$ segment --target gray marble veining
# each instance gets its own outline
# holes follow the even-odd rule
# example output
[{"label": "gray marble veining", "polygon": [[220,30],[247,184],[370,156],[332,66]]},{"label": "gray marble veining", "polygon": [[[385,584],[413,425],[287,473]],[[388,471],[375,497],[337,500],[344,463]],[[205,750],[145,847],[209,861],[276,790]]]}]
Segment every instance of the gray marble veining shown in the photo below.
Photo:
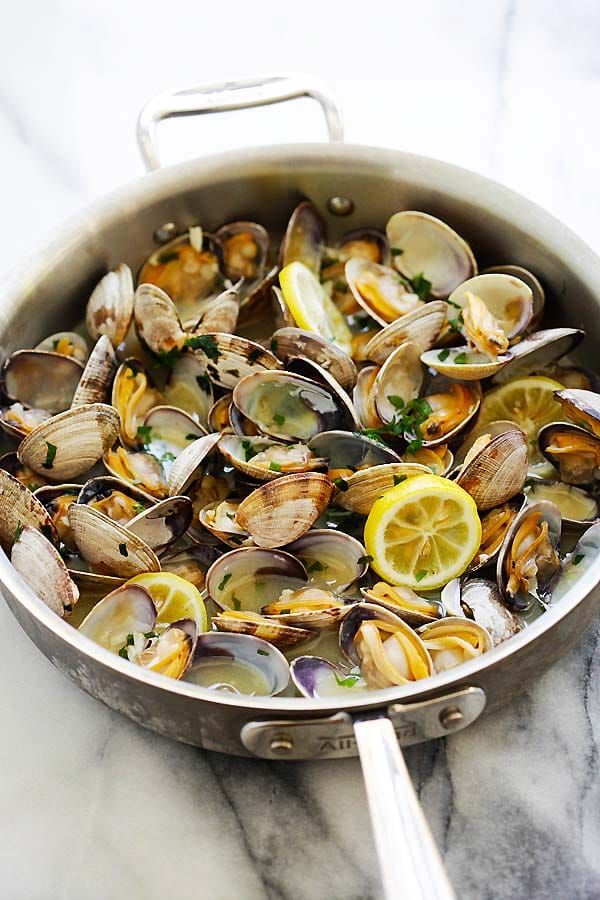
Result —
[{"label": "gray marble veining", "polygon": [[[141,174],[132,131],[137,110],[149,94],[170,85],[262,70],[307,70],[333,83],[345,109],[348,140],[400,147],[451,160],[502,180],[551,209],[598,248],[599,185],[597,171],[600,9],[594,0],[578,0],[567,8],[544,0],[449,4],[439,0],[381,2],[375,10],[356,11],[339,1],[293,8],[271,0],[250,7],[235,0],[206,9],[186,0],[167,9],[154,0],[79,4],[76,0],[25,0],[4,11],[0,60],[0,183],[2,191],[1,269],[23,258],[67,216],[114,185]],[[139,729],[77,690],[44,660],[0,604],[0,792],[3,829],[0,844],[1,897],[12,900],[99,900],[108,896],[164,900],[164,896],[300,900],[367,900],[381,895],[359,764],[356,760],[288,764],[236,759],[183,747]],[[539,898],[586,900],[600,896],[600,661],[597,623],[576,649],[509,706],[450,739],[408,749],[408,764],[459,895],[470,900],[533,900]],[[258,117],[165,131],[165,154],[171,159],[235,144],[319,137],[320,122],[300,104]]]}]

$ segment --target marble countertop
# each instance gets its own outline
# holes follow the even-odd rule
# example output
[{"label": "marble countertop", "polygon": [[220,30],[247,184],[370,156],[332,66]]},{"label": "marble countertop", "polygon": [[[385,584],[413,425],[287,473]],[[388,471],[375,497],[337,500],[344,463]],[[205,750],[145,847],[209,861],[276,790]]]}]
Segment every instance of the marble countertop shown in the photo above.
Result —
[{"label": "marble countertop", "polygon": [[[600,105],[600,8],[594,0],[576,0],[568,9],[545,0],[447,3],[440,0],[385,2],[360,14],[349,3],[307,1],[299,8],[273,1],[203,5],[184,0],[168,7],[153,0],[91,2],[22,0],[4,11],[0,72],[0,193],[2,200],[0,270],[21,261],[69,215],[109,189],[142,173],[133,135],[137,111],[148,95],[167,86],[261,71],[303,70],[326,79],[341,97],[348,141],[393,146],[443,158],[497,178],[549,208],[600,251],[597,111]],[[11,900],[84,900],[180,897],[366,900],[381,894],[358,760],[280,764],[236,759],[181,746],[144,731],[80,692],[42,657],[0,604],[0,806],[3,822],[0,856],[1,896]],[[409,767],[460,898],[480,899],[589,898],[600,896],[600,790],[598,743],[600,735],[600,623],[596,623],[571,653],[512,704],[457,736],[407,750]],[[165,127],[165,156],[170,160],[229,146],[323,137],[323,126],[311,104],[299,103],[217,121]]]}]

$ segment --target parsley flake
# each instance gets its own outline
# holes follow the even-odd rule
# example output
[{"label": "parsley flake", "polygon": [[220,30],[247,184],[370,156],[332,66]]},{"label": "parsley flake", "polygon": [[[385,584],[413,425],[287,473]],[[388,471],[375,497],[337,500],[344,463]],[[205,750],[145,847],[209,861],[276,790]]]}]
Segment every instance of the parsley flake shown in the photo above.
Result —
[{"label": "parsley flake", "polygon": [[218,591],[223,591],[228,582],[231,578],[232,577],[232,573],[229,573],[225,574],[221,582],[218,586]]},{"label": "parsley flake", "polygon": [[127,548],[126,543],[122,542],[124,543],[119,543],[119,551],[122,556],[127,557],[128,557],[128,552]]},{"label": "parsley flake", "polygon": [[412,287],[421,300],[425,301],[428,297],[431,291],[432,283],[425,277],[423,272],[416,274],[412,279]]},{"label": "parsley flake", "polygon": [[454,364],[458,365],[462,365],[467,363],[467,356],[466,352],[461,352],[455,356],[453,360]]},{"label": "parsley flake", "polygon": [[573,562],[573,566],[579,565],[584,558],[585,558],[585,554],[578,554],[574,557]]},{"label": "parsley flake", "polygon": [[205,334],[201,335],[193,336],[187,338],[186,345],[194,350],[201,349],[205,355],[214,362],[217,362],[221,354],[218,348],[217,342],[213,336],[209,334]]},{"label": "parsley flake", "polygon": [[137,427],[136,437],[139,444],[148,445],[151,440],[151,436],[152,426],[147,426],[142,425]]},{"label": "parsley flake", "polygon": [[261,648],[258,648],[257,650],[257,654],[259,655],[268,657],[270,655],[269,652]]},{"label": "parsley flake", "polygon": [[406,480],[408,476],[402,475],[398,475],[394,474],[393,477],[393,482],[395,487],[399,484],[400,484]]},{"label": "parsley flake", "polygon": [[370,555],[364,555],[359,558],[357,562],[361,565],[365,564],[369,564],[373,561],[373,557]]},{"label": "parsley flake", "polygon": [[262,348],[256,348],[251,351],[247,356],[247,360],[248,364],[252,364],[256,362],[260,357],[262,353]]},{"label": "parsley flake", "polygon": [[443,362],[447,359],[450,353],[449,349],[445,348],[438,353],[438,359]]},{"label": "parsley flake", "polygon": [[396,247],[391,247],[390,249],[392,257],[394,257],[402,255],[404,251],[402,248]]},{"label": "parsley flake", "polygon": [[281,464],[278,463],[274,461],[271,461],[269,465],[269,470],[277,472],[281,472]]},{"label": "parsley flake", "polygon": [[46,442],[47,452],[45,462],[41,465],[46,469],[52,469],[57,450],[57,446],[49,442]]},{"label": "parsley flake", "polygon": [[242,607],[241,601],[234,595],[232,598],[233,607],[236,611],[240,611]]},{"label": "parsley flake", "polygon": [[352,688],[357,682],[361,676],[355,675],[349,675],[343,678],[338,677],[337,673],[334,673],[335,679],[339,687]]},{"label": "parsley flake", "polygon": [[314,560],[313,562],[306,566],[307,573],[311,573],[316,571],[319,572],[325,571],[328,567],[322,563],[318,560]]},{"label": "parsley flake", "polygon": [[334,485],[341,491],[344,492],[348,490],[349,488],[348,482],[344,478],[340,476],[333,480]]},{"label": "parsley flake", "polygon": [[274,413],[273,416],[273,420],[276,424],[282,426],[285,422],[285,416],[282,415],[278,413]]},{"label": "parsley flake", "polygon": [[417,582],[421,581],[425,578],[427,574],[427,570],[420,570],[415,573],[415,578]]}]

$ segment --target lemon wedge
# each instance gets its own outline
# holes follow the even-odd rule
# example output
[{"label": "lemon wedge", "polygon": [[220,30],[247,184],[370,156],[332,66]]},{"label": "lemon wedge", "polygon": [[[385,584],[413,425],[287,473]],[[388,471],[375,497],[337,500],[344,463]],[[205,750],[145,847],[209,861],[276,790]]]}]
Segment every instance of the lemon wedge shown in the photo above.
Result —
[{"label": "lemon wedge", "polygon": [[418,475],[388,490],[374,504],[366,522],[364,536],[367,553],[372,557],[372,567],[388,584],[405,586],[421,591],[439,588],[464,572],[478,550],[481,540],[481,524],[475,503],[466,491],[446,478],[433,475]]},{"label": "lemon wedge", "polygon": [[298,327],[318,334],[335,343],[349,355],[352,348],[352,334],[344,317],[324,290],[317,277],[302,262],[294,261],[285,267],[280,273],[279,278],[284,300]]},{"label": "lemon wedge", "polygon": [[160,625],[166,625],[183,618],[190,618],[196,621],[199,632],[206,632],[209,627],[207,611],[201,595],[197,588],[187,580],[173,573],[161,571],[156,573],[144,573],[130,579],[126,584],[134,584],[144,587],[150,594],[158,612],[156,623]]}]

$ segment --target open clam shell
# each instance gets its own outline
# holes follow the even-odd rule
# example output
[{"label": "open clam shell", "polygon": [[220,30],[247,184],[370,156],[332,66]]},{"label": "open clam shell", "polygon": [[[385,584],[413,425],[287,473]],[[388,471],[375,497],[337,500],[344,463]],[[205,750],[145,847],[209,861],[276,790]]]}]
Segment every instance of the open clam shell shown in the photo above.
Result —
[{"label": "open clam shell", "polygon": [[232,466],[250,478],[262,481],[269,481],[290,473],[308,471],[324,467],[326,460],[319,458],[304,444],[289,445],[273,441],[263,437],[242,437],[238,435],[225,433],[221,437],[218,444],[219,451]]},{"label": "open clam shell", "polygon": [[400,277],[394,269],[361,258],[351,258],[346,264],[344,272],[346,281],[356,301],[375,321],[384,326],[412,311],[423,306],[423,301],[412,291],[412,287]]},{"label": "open clam shell", "polygon": [[103,335],[107,335],[113,346],[117,348],[125,341],[133,318],[134,298],[134,288],[132,272],[126,264],[122,263],[105,275],[96,286],[88,301],[86,309],[86,324],[87,330],[93,340],[97,340]]},{"label": "open clam shell", "polygon": [[117,361],[113,347],[107,335],[102,335],[96,343],[88,359],[72,399],[71,406],[73,408],[93,403],[106,403],[110,395],[110,388],[112,380],[117,368]]},{"label": "open clam shell", "polygon": [[428,350],[421,354],[421,362],[426,366],[447,377],[465,381],[474,381],[496,376],[512,359],[512,352],[498,355],[496,359],[492,360],[484,354],[464,345],[457,347]]},{"label": "open clam shell", "polygon": [[268,548],[280,547],[301,537],[314,523],[328,506],[334,488],[326,475],[314,472],[288,475],[263,485],[255,490],[244,499],[238,509],[236,519],[238,525],[249,533],[259,547]]},{"label": "open clam shell", "polygon": [[133,662],[141,667],[173,679],[180,679],[190,666],[194,655],[198,633],[197,623],[192,619],[186,618],[172,623],[134,657]]},{"label": "open clam shell", "polygon": [[235,288],[227,289],[216,296],[207,299],[199,305],[197,313],[197,321],[190,327],[188,332],[190,340],[188,343],[194,344],[194,339],[201,335],[219,332],[234,333],[237,327],[240,310],[240,294],[237,285]]},{"label": "open clam shell", "polygon": [[263,274],[267,260],[270,242],[268,233],[264,227],[256,223],[248,221],[236,221],[221,226],[215,233],[215,238],[220,242],[222,249],[225,276],[235,283],[240,279],[249,284],[256,282]]},{"label": "open clam shell", "polygon": [[409,625],[416,627],[441,618],[444,613],[444,609],[441,603],[421,597],[409,588],[391,586],[383,582],[377,582],[372,588],[361,588],[361,594],[368,603],[384,607],[398,616]]},{"label": "open clam shell", "polygon": [[112,406],[97,403],[78,407],[56,415],[36,427],[21,443],[17,451],[20,461],[42,476],[56,482],[73,479],[89,471],[115,443],[119,433],[119,415]]},{"label": "open clam shell", "polygon": [[480,511],[487,510],[501,505],[522,491],[528,468],[527,442],[523,433],[519,429],[502,433],[491,439],[463,465],[456,482],[471,495]]},{"label": "open clam shell", "polygon": [[68,331],[61,331],[52,334],[45,338],[36,345],[33,349],[58,353],[65,356],[73,357],[84,365],[89,355],[87,340],[84,337],[76,332]]},{"label": "open clam shell", "polygon": [[223,332],[202,335],[203,342],[194,350],[205,364],[207,372],[213,382],[228,390],[232,389],[246,376],[256,373],[262,373],[268,370],[276,370],[282,368],[281,363],[274,354],[257,343],[245,338]]},{"label": "open clam shell", "polygon": [[496,646],[522,630],[523,622],[503,605],[498,585],[493,581],[481,578],[470,578],[461,586],[461,601],[471,618],[485,629],[492,639],[492,645]]},{"label": "open clam shell", "polygon": [[561,569],[552,587],[552,595],[551,600],[553,604],[561,600],[570,589],[595,566],[597,571],[600,561],[600,523],[596,522],[589,527],[580,537],[571,553],[567,554],[561,565]]},{"label": "open clam shell", "polygon": [[406,341],[412,341],[420,347],[422,352],[428,350],[433,346],[440,335],[447,317],[447,305],[442,301],[432,301],[424,305],[417,307],[379,330],[371,337],[364,349],[364,357],[381,366],[393,351]]},{"label": "open clam shell", "polygon": [[79,590],[72,580],[61,556],[53,544],[34,527],[25,526],[12,548],[11,555],[12,564],[36,595],[52,610],[62,617],[69,614],[79,598]]},{"label": "open clam shell", "polygon": [[535,597],[543,601],[547,601],[560,566],[558,552],[562,523],[560,511],[556,505],[548,501],[539,501],[524,506],[511,525],[497,559],[496,577],[503,601],[513,610],[525,610],[531,605]]},{"label": "open clam shell", "polygon": [[364,515],[368,515],[375,501],[386,491],[410,477],[431,473],[429,468],[423,465],[399,462],[373,466],[358,471],[347,477],[341,476],[335,480],[334,484],[336,489],[333,496],[333,501],[336,505],[348,510]]},{"label": "open clam shell", "polygon": [[332,476],[338,470],[343,470],[349,475],[354,471],[392,462],[401,462],[401,458],[395,451],[379,442],[358,433],[339,430],[323,431],[309,440],[308,446],[316,456],[328,459],[328,468]]},{"label": "open clam shell", "polygon": [[313,381],[296,374],[281,371],[256,373],[247,376],[238,383],[233,392],[233,401],[238,410],[259,428],[262,433],[286,441],[307,441],[319,432],[334,429],[355,430],[355,423],[346,405],[330,391]]},{"label": "open clam shell", "polygon": [[15,451],[10,451],[0,456],[0,469],[11,475],[18,481],[27,487],[32,492],[47,484],[46,480],[21,463]]},{"label": "open clam shell", "polygon": [[366,366],[359,371],[356,384],[353,390],[352,400],[358,418],[363,428],[368,429],[378,429],[384,424],[380,417],[375,403],[376,393],[375,384],[381,368],[377,366]]},{"label": "open clam shell", "polygon": [[352,401],[347,393],[330,373],[313,360],[299,356],[289,358],[287,365],[287,371],[309,379],[321,385],[328,391],[344,412],[347,420],[345,428],[358,430],[360,426]]},{"label": "open clam shell", "polygon": [[344,598],[336,595],[330,591],[308,585],[300,588],[295,591],[284,590],[280,598],[263,607],[261,611],[263,615],[276,617],[278,621],[291,626],[307,628],[316,632],[325,631],[332,628],[336,628],[349,611],[350,606],[346,604]]},{"label": "open clam shell", "polygon": [[258,613],[264,605],[277,600],[285,589],[294,590],[306,584],[307,580],[306,570],[302,563],[289,553],[282,550],[266,550],[255,547],[235,549],[223,555],[212,564],[206,574],[205,588],[208,594],[220,610],[230,609],[235,611],[248,610]]},{"label": "open clam shell", "polygon": [[311,699],[348,695],[348,689],[353,694],[366,688],[366,683],[360,676],[343,670],[328,660],[317,656],[310,656],[306,655],[295,658],[290,665],[290,673],[294,684],[301,695]]},{"label": "open clam shell", "polygon": [[216,547],[198,543],[185,546],[172,547],[161,556],[161,570],[175,574],[191,583],[200,590],[204,587],[206,573],[211,564],[221,555],[221,550]]},{"label": "open clam shell", "polygon": [[142,345],[147,347],[154,354],[161,356],[183,349],[186,339],[186,333],[182,327],[177,308],[167,293],[155,284],[142,283],[136,288],[134,304],[134,320],[136,331]]},{"label": "open clam shell", "polygon": [[201,437],[193,441],[178,455],[169,472],[168,484],[169,494],[172,496],[185,494],[193,482],[197,478],[209,455],[216,447],[220,438],[220,433],[213,433]]},{"label": "open clam shell", "polygon": [[454,456],[454,463],[455,469],[462,467],[473,446],[478,439],[484,435],[488,435],[492,438],[511,431],[520,431],[524,434],[523,430],[515,422],[508,420],[498,420],[475,426],[457,449]]},{"label": "open clam shell", "polygon": [[38,425],[47,420],[51,417],[47,410],[36,408],[24,407],[20,402],[15,402],[9,406],[0,409],[0,428],[8,435],[15,438],[19,441],[33,430]]},{"label": "open clam shell", "polygon": [[205,430],[209,428],[209,414],[214,402],[213,389],[212,383],[206,372],[206,366],[203,360],[195,354],[185,353],[179,357],[171,371],[163,392],[164,402],[169,405],[176,406],[197,420],[201,427]]},{"label": "open clam shell", "polygon": [[99,574],[107,574],[119,577],[129,578],[144,572],[156,572],[160,570],[160,563],[151,548],[133,532],[109,518],[98,510],[86,505],[76,503],[69,507],[68,515],[74,539],[80,554]]},{"label": "open clam shell", "polygon": [[299,560],[304,566],[309,577],[309,583],[314,586],[330,590],[340,594],[354,586],[365,574],[368,568],[368,559],[364,546],[355,538],[343,532],[326,529],[312,529],[296,541],[286,546],[286,550]]},{"label": "open clam shell", "polygon": [[411,279],[422,273],[431,283],[431,293],[433,297],[445,299],[462,282],[477,272],[477,265],[470,247],[457,233],[442,221],[426,213],[417,211],[405,210],[397,213],[390,218],[386,227],[386,232],[394,257],[394,264],[404,277]]},{"label": "open clam shell", "polygon": [[[66,488],[77,488],[77,502],[98,509],[110,518],[122,525],[126,525],[134,518],[157,501],[151,499],[141,490],[117,477],[103,475],[89,479],[83,486],[67,485]],[[44,488],[40,495],[40,499],[45,502],[46,498],[51,499],[54,493],[59,490],[61,486]]]},{"label": "open clam shell", "polygon": [[153,631],[157,615],[155,606],[148,592],[142,586],[125,584],[112,591],[95,605],[85,618],[79,627],[80,632],[103,647],[117,654],[127,645],[129,635],[144,634]]},{"label": "open clam shell", "polygon": [[542,285],[537,277],[527,269],[521,266],[511,264],[491,267],[484,269],[481,274],[502,274],[516,278],[523,282],[530,288],[532,295],[533,315],[528,327],[533,328],[537,326],[542,317],[545,306],[545,293]]},{"label": "open clam shell", "polygon": [[492,639],[486,628],[477,622],[461,617],[447,617],[438,621],[427,624],[419,629],[419,635],[431,657],[435,673],[448,670],[471,660],[492,649]]},{"label": "open clam shell", "polygon": [[471,382],[464,383],[447,379],[442,376],[436,376],[429,380],[425,390],[421,392],[422,396],[428,403],[431,411],[420,427],[423,447],[428,448],[454,440],[463,430],[467,428],[477,414],[481,403],[481,391],[478,384]]},{"label": "open clam shell", "polygon": [[187,497],[175,496],[161,501],[141,512],[128,523],[127,528],[145,542],[156,554],[160,555],[186,533],[191,523],[193,513],[191,501]]},{"label": "open clam shell", "polygon": [[499,370],[493,374],[495,382],[500,383],[530,374],[539,370],[570,352],[580,343],[584,336],[584,332],[578,329],[568,328],[555,328],[534,332],[511,347],[508,363]]},{"label": "open clam shell", "polygon": [[30,526],[37,529],[53,543],[58,543],[58,537],[49,512],[27,487],[4,470],[0,470],[0,540],[4,546],[11,546],[25,526]]},{"label": "open clam shell", "polygon": [[473,574],[486,567],[494,565],[512,523],[525,503],[525,498],[523,494],[519,493],[507,501],[486,511],[481,514],[482,538],[478,552],[468,567],[466,572]]},{"label": "open clam shell", "polygon": [[280,253],[281,269],[292,262],[299,261],[309,268],[318,277],[321,268],[322,248],[324,244],[325,230],[324,222],[313,204],[308,200],[304,200],[292,212],[281,246]]},{"label": "open clam shell", "polygon": [[427,445],[410,452],[405,452],[402,457],[403,462],[412,466],[423,466],[430,473],[442,476],[447,475],[453,469],[454,458],[453,454],[445,444],[437,442]]},{"label": "open clam shell", "polygon": [[209,432],[219,432],[224,431],[230,427],[229,409],[232,403],[232,394],[228,392],[214,402],[209,411],[207,424]]},{"label": "open clam shell", "polygon": [[120,446],[107,452],[102,459],[105,467],[111,475],[135,487],[149,499],[154,501],[168,496],[169,490],[162,465],[153,455],[142,451],[131,451]]},{"label": "open clam shell", "polygon": [[253,543],[252,542],[247,531],[237,525],[236,515],[241,501],[226,499],[212,502],[202,507],[199,512],[198,519],[201,526],[215,538],[230,547],[235,548]]},{"label": "open clam shell", "polygon": [[420,361],[420,347],[415,342],[406,341],[394,350],[380,369],[374,380],[373,386],[375,406],[380,419],[385,423],[391,422],[398,413],[399,404],[405,404],[418,397],[422,386],[425,373]]},{"label": "open clam shell", "polygon": [[542,479],[536,480],[525,486],[525,494],[528,502],[536,502],[540,500],[547,500],[553,503],[560,509],[563,523],[574,528],[584,528],[598,517],[599,510],[596,498],[589,492],[575,486],[556,481],[550,481]]},{"label": "open clam shell", "polygon": [[77,500],[82,486],[74,483],[72,484],[46,485],[35,490],[35,496],[43,505],[51,516],[53,524],[59,539],[71,552],[77,549],[72,534],[68,518],[68,509]]},{"label": "open clam shell", "polygon": [[460,284],[449,297],[449,304],[463,308],[467,305],[468,294],[473,294],[483,302],[509,340],[523,333],[531,321],[533,314],[533,296],[531,288],[519,278],[501,273],[490,273],[476,275]]},{"label": "open clam shell", "polygon": [[557,422],[546,425],[539,430],[538,441],[540,449],[543,454],[559,472],[561,481],[573,485],[584,485],[593,484],[600,476],[600,438],[591,432],[574,424]]},{"label": "open clam shell", "polygon": [[144,419],[149,410],[163,402],[161,393],[155,388],[146,369],[140,361],[129,358],[118,367],[113,383],[111,401],[120,418],[120,439],[124,446],[134,448],[144,443],[138,432],[139,427],[143,425]]},{"label": "open clam shell", "polygon": [[174,462],[181,453],[194,441],[204,436],[205,432],[190,415],[177,407],[161,405],[154,407],[145,416],[143,426],[138,428],[138,436],[142,438],[144,449],[155,456],[160,462],[167,478]]},{"label": "open clam shell", "polygon": [[357,379],[357,369],[351,358],[339,347],[317,334],[295,327],[283,327],[274,332],[271,339],[271,348],[282,362],[287,363],[292,357],[302,357],[311,360],[328,372],[345,391],[351,390]]},{"label": "open clam shell", "polygon": [[209,632],[198,636],[194,658],[185,680],[210,688],[228,693],[249,695],[274,696],[285,690],[289,681],[289,665],[281,652],[271,644],[253,635]]},{"label": "open clam shell", "polygon": [[570,420],[580,426],[588,429],[600,438],[600,394],[589,390],[566,389],[553,392],[554,396]]},{"label": "open clam shell", "polygon": [[2,382],[4,391],[11,400],[15,400],[28,407],[46,410],[50,414],[60,413],[70,406],[84,368],[77,359],[56,353],[39,350],[18,350],[6,360],[2,372]]}]

